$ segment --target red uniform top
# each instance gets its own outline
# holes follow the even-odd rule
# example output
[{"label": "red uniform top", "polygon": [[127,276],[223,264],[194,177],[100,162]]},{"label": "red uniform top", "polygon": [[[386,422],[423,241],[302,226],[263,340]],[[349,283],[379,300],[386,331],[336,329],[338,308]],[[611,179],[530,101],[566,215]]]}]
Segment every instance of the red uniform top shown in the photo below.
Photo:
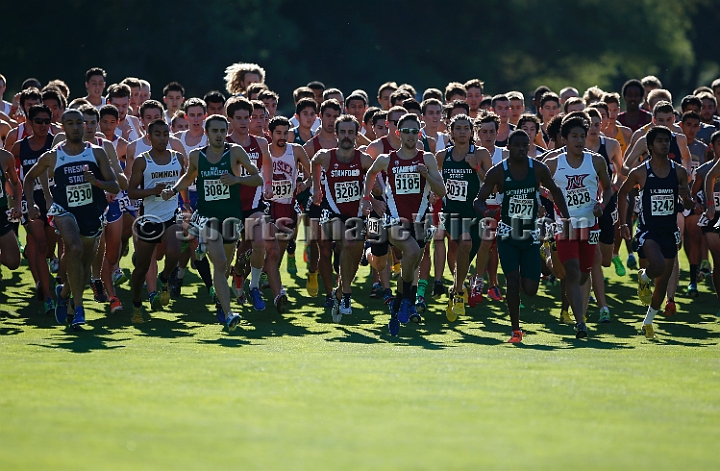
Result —
[{"label": "red uniform top", "polygon": [[387,137],[383,136],[381,139],[383,146],[383,154],[389,154],[394,151],[395,151],[395,149],[390,143]]},{"label": "red uniform top", "polygon": [[652,121],[652,114],[640,108],[640,114],[637,123],[631,126],[627,121],[627,112],[622,112],[618,115],[617,120],[621,125],[628,127],[634,132],[638,129]]},{"label": "red uniform top", "polygon": [[[254,186],[240,185],[240,191],[241,207],[243,211],[250,211],[258,207],[262,199],[262,185],[255,187]],[[260,171],[262,166],[261,149],[256,138],[250,135],[250,144],[243,147],[250,159]],[[241,172],[241,176],[249,176],[249,174],[243,166]],[[232,143],[236,143],[228,136],[227,141]]]},{"label": "red uniform top", "polygon": [[330,153],[330,161],[328,169],[325,171],[324,194],[328,205],[331,211],[339,215],[349,217],[355,217],[359,216],[359,204],[361,199],[364,179],[365,177],[362,167],[361,152],[356,149],[352,161],[344,163],[338,160],[336,152],[337,149],[332,149]]},{"label": "red uniform top", "polygon": [[411,221],[422,221],[428,209],[428,197],[430,190],[430,186],[418,170],[418,164],[424,164],[424,151],[418,151],[412,159],[404,160],[394,150],[389,153],[389,163],[385,173],[385,197],[387,205],[387,213],[394,218],[401,218]]}]

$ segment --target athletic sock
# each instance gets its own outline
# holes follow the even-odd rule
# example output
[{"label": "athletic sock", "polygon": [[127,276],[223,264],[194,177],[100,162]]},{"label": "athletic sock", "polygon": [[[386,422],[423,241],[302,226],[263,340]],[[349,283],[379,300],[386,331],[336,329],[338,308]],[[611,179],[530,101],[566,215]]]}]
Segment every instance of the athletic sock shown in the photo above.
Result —
[{"label": "athletic sock", "polygon": [[162,285],[164,285],[168,283],[168,279],[165,277],[163,272],[162,271],[159,275],[159,279]]},{"label": "athletic sock", "polygon": [[691,264],[690,267],[690,283],[694,285],[698,284],[697,283],[698,267],[698,265],[695,265]]},{"label": "athletic sock", "polygon": [[177,278],[179,279],[183,279],[185,274],[186,269],[184,268],[178,268]]},{"label": "athletic sock", "polygon": [[195,264],[196,268],[202,279],[208,290],[212,285],[212,277],[209,262],[207,256],[201,260],[196,260]]},{"label": "athletic sock", "polygon": [[417,286],[412,286],[411,290],[411,294],[409,298],[413,303],[415,302],[417,295]]},{"label": "athletic sock", "polygon": [[256,268],[251,266],[251,268],[250,289],[257,288],[259,288],[259,283],[261,276],[262,272],[262,268]]},{"label": "athletic sock", "polygon": [[294,255],[296,248],[296,242],[293,238],[288,244],[286,250],[289,255]]},{"label": "athletic sock", "polygon": [[426,279],[422,279],[418,281],[417,291],[417,295],[420,296],[425,297],[425,295],[426,289],[428,285],[428,281]]},{"label": "athletic sock", "polygon": [[409,299],[414,302],[415,298],[413,295],[412,299],[410,296],[412,295],[413,290],[412,281],[411,282],[407,282],[403,280],[402,279],[403,293],[403,298],[408,299]]},{"label": "athletic sock", "polygon": [[640,276],[641,278],[644,282],[649,284],[652,283],[652,279],[647,276],[646,271],[645,269],[644,269],[640,271]]},{"label": "athletic sock", "polygon": [[654,309],[650,306],[648,306],[648,310],[645,319],[643,323],[645,325],[651,324],[655,316],[659,311]]},{"label": "athletic sock", "polygon": [[403,298],[402,294],[398,292],[395,297],[393,301],[392,311],[396,313],[398,312]]}]

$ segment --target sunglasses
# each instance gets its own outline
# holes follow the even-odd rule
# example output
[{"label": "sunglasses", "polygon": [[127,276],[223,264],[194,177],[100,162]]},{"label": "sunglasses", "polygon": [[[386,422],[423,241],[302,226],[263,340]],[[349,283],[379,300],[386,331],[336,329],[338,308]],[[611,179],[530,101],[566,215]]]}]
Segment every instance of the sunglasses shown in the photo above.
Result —
[{"label": "sunglasses", "polygon": [[403,134],[411,134],[416,135],[420,133],[420,129],[414,128],[403,128],[398,130]]},{"label": "sunglasses", "polygon": [[39,124],[44,124],[48,125],[51,124],[51,119],[49,118],[44,118],[46,119],[40,118],[34,118],[33,121],[36,124],[41,125]]}]

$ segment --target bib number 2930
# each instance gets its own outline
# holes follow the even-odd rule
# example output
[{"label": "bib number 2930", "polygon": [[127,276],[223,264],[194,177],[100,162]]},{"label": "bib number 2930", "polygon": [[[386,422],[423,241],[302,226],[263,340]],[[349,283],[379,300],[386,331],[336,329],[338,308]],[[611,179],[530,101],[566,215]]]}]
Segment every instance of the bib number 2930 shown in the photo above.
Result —
[{"label": "bib number 2930", "polygon": [[83,184],[71,185],[66,186],[66,194],[68,207],[78,207],[86,205],[93,201],[92,188],[90,183],[81,183]]}]

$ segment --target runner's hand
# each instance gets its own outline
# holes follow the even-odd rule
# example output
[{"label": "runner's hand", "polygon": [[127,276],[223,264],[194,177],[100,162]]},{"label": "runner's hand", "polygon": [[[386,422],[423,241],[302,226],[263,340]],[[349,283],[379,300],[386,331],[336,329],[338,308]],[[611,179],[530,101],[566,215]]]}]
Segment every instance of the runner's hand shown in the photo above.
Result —
[{"label": "runner's hand", "polygon": [[160,195],[164,201],[166,201],[172,198],[175,194],[172,188],[164,187]]},{"label": "runner's hand", "polygon": [[90,183],[91,185],[96,186],[97,184],[97,180],[94,174],[89,170],[89,166],[88,165],[84,165],[84,177],[85,181]]},{"label": "runner's hand", "polygon": [[320,205],[322,201],[323,193],[322,195],[322,190],[318,189],[318,191],[314,192],[312,196],[312,204],[315,205]]},{"label": "runner's hand", "polygon": [[264,189],[263,190],[263,197],[265,200],[269,200],[273,198],[274,194],[273,193],[272,186],[271,184],[269,185],[265,185]]},{"label": "runner's hand", "polygon": [[112,193],[106,193],[106,199],[108,203],[111,203],[115,201],[117,195]]},{"label": "runner's hand", "polygon": [[237,177],[228,173],[224,173],[220,178],[221,183],[222,183],[227,186],[230,186],[235,184],[239,182],[238,181]]},{"label": "runner's hand", "polygon": [[370,214],[371,210],[371,206],[370,201],[362,199],[360,205],[360,209],[362,213],[362,214],[366,216]]},{"label": "runner's hand", "polygon": [[22,212],[14,207],[13,207],[11,208],[10,209],[10,219],[17,220],[19,220],[21,218],[22,214]]},{"label": "runner's hand", "polygon": [[164,184],[157,184],[154,188],[155,195],[157,196],[161,196],[163,191],[168,187]]},{"label": "runner's hand", "polygon": [[[39,208],[35,203],[32,207],[28,207],[27,215],[30,220],[35,220],[40,218],[41,214]],[[19,219],[20,215],[18,213],[15,218]],[[14,207],[11,211],[16,211]]]},{"label": "runner's hand", "polygon": [[705,211],[705,215],[708,220],[711,221],[714,219],[715,213],[715,207],[712,205],[711,205],[707,207]]},{"label": "runner's hand", "polygon": [[430,205],[432,205],[436,204],[439,199],[440,199],[434,192],[430,192],[428,197],[428,201]]},{"label": "runner's hand", "polygon": [[630,230],[627,224],[625,224],[620,227],[620,231],[621,235],[625,240],[630,241],[631,237]]},{"label": "runner's hand", "polygon": [[593,214],[594,216],[599,218],[600,217],[603,215],[603,208],[601,204],[600,203],[596,203],[593,210]]},{"label": "runner's hand", "polygon": [[428,172],[428,170],[425,164],[421,163],[417,165],[417,169],[420,174],[425,177],[427,176]]}]

